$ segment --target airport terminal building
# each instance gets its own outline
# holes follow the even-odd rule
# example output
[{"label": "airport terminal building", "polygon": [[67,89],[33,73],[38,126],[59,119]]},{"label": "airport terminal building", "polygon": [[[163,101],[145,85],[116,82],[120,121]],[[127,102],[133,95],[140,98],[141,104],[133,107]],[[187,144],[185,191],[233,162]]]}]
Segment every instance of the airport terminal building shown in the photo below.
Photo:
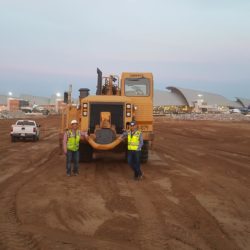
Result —
[{"label": "airport terminal building", "polygon": [[230,100],[220,95],[213,93],[208,92],[189,89],[173,87],[174,86],[166,87],[166,90],[159,90],[155,89],[154,94],[154,112],[172,113],[193,112],[220,112],[227,111],[234,108],[248,108],[250,105],[250,99],[241,98],[237,97],[235,101]]}]

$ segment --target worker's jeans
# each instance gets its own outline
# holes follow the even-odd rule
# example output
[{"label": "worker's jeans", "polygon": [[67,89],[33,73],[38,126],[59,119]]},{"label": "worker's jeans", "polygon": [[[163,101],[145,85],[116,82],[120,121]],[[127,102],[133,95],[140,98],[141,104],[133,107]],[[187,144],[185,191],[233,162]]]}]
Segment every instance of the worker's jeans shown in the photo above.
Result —
[{"label": "worker's jeans", "polygon": [[71,175],[71,163],[73,160],[74,168],[73,166],[73,171],[74,173],[78,173],[79,163],[79,151],[73,151],[67,150],[67,154],[66,167],[67,174]]},{"label": "worker's jeans", "polygon": [[136,178],[141,176],[142,174],[140,167],[140,157],[141,151],[129,150],[128,151],[128,163],[132,168],[134,171],[134,177]]}]

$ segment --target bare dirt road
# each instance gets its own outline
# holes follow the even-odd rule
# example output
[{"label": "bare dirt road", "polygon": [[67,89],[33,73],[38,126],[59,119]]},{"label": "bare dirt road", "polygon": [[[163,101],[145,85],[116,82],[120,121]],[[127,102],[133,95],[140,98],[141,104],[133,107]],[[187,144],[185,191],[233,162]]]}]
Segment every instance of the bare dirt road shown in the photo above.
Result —
[{"label": "bare dirt road", "polygon": [[131,171],[123,159],[123,155],[97,154],[93,162],[80,164],[80,175],[75,177],[67,177],[65,171],[65,157],[61,155],[58,146],[59,117],[53,116],[36,120],[42,125],[41,139],[37,142],[22,142],[11,143],[9,136],[10,125],[15,120],[0,120],[0,249],[51,249],[86,249],[90,250],[99,249],[123,250],[132,249],[158,250],[167,249],[219,249],[223,250],[250,249],[250,122],[178,121],[167,120],[163,118],[155,118],[155,140],[149,162],[142,167],[146,177],[143,181],[133,181]]}]

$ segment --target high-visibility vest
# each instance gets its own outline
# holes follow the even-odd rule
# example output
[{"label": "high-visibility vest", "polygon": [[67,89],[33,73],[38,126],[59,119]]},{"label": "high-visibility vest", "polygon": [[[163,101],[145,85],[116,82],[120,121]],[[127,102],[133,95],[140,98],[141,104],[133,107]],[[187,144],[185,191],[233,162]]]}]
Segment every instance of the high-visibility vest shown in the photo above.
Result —
[{"label": "high-visibility vest", "polygon": [[72,130],[68,130],[70,131],[67,131],[67,139],[68,137],[67,144],[67,149],[71,151],[77,151],[79,149],[80,135],[80,131],[78,130],[76,130],[74,134]]},{"label": "high-visibility vest", "polygon": [[137,132],[136,130],[134,134],[133,135],[130,131],[128,134],[128,150],[134,150],[134,151],[138,150],[138,149],[140,142],[140,138],[141,132],[137,130]]}]

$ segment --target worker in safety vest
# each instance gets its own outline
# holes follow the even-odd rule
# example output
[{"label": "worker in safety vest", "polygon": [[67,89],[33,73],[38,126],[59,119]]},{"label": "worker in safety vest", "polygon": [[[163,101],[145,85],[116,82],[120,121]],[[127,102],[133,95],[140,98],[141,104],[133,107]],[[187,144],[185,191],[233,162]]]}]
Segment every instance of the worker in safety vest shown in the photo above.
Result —
[{"label": "worker in safety vest", "polygon": [[78,124],[77,120],[72,120],[71,123],[71,129],[65,132],[63,142],[63,147],[64,153],[66,156],[66,170],[67,176],[71,176],[71,165],[72,159],[74,164],[73,171],[74,175],[78,175],[79,173],[79,146],[80,140],[84,140],[88,136],[86,132],[81,132],[78,128]]},{"label": "worker in safety vest", "polygon": [[124,132],[122,136],[122,138],[127,138],[128,148],[128,159],[127,159],[129,164],[133,170],[134,172],[134,178],[135,180],[139,180],[143,178],[143,174],[140,168],[140,161],[141,149],[143,145],[143,139],[141,131],[140,132],[137,128],[137,125],[135,121],[133,121],[130,123],[130,127],[129,131]]}]

